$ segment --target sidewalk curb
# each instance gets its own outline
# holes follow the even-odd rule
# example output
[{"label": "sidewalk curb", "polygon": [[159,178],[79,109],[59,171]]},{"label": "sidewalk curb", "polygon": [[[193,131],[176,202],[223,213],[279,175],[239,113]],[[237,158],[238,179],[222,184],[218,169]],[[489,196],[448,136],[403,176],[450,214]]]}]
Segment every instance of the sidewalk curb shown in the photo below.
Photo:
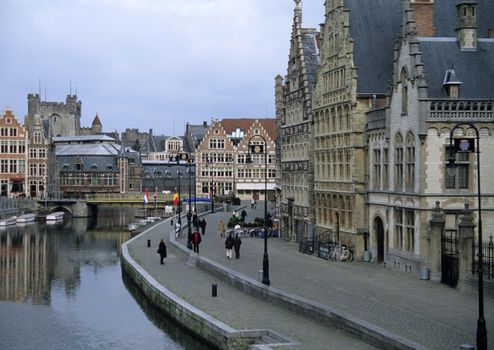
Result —
[{"label": "sidewalk curb", "polygon": [[175,239],[174,235],[170,233],[170,243],[180,251],[189,256],[189,261],[194,263],[198,267],[212,274],[224,282],[239,290],[276,304],[330,327],[339,329],[345,333],[358,338],[368,343],[381,349],[392,350],[404,349],[407,350],[427,350],[428,348],[365,321],[347,315],[337,310],[296,295],[291,294],[275,288],[266,286],[259,282],[253,279],[228,268],[208,258],[196,254]]},{"label": "sidewalk curb", "polygon": [[[271,349],[299,344],[272,330],[266,329],[238,330],[220,321],[185,301],[162,285],[131,257],[128,248],[133,241],[169,222],[169,219],[148,228],[143,232],[122,244],[121,264],[123,273],[127,274],[153,305],[187,329],[220,349],[231,350],[248,348],[254,350]],[[262,344],[262,338],[268,338],[279,342],[271,344]],[[176,247],[175,235],[172,231],[170,235],[170,242]],[[188,251],[190,250],[183,246],[178,249]]]}]

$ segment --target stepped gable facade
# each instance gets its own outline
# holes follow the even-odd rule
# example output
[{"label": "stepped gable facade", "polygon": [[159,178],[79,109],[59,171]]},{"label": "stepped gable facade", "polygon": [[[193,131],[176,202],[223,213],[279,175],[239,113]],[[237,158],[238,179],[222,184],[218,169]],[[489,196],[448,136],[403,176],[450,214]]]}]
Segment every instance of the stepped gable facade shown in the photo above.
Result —
[{"label": "stepped gable facade", "polygon": [[295,0],[295,5],[288,61],[287,73],[284,79],[280,76],[276,77],[276,114],[279,135],[278,142],[279,154],[278,185],[281,196],[278,200],[279,214],[281,225],[281,230],[288,238],[295,240],[308,237],[313,238],[313,229],[315,222],[314,208],[313,165],[313,130],[312,95],[318,67],[318,56],[317,33],[316,29],[302,27],[302,11],[301,0]]},{"label": "stepped gable facade", "polygon": [[321,42],[319,66],[316,83],[313,93],[314,135],[314,189],[316,225],[316,239],[320,242],[339,242],[352,248],[356,256],[360,256],[365,248],[367,229],[367,221],[365,217],[366,191],[366,159],[364,142],[365,112],[376,106],[384,106],[393,67],[393,52],[394,42],[400,31],[401,19],[401,2],[393,0],[327,0],[325,4],[325,22],[321,26]]}]

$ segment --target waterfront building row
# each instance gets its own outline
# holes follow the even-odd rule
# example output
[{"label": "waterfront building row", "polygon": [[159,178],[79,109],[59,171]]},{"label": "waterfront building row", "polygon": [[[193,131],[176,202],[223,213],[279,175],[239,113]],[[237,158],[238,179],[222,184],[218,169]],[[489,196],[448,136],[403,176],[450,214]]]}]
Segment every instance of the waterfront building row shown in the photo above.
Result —
[{"label": "waterfront building row", "polygon": [[[494,60],[494,29],[490,20],[494,14],[494,5],[487,0],[471,1],[380,0],[365,2],[353,0],[332,0],[325,3],[325,20],[318,33],[302,27],[301,0],[296,0],[286,77],[275,78],[276,107],[279,130],[279,190],[282,230],[292,239],[312,239],[318,242],[337,242],[351,247],[358,258],[362,258],[365,251],[372,253],[372,259],[393,269],[418,274],[421,267],[430,267],[436,256],[443,254],[432,247],[430,224],[438,201],[445,218],[444,232],[460,233],[458,228],[466,203],[478,219],[477,190],[479,174],[482,179],[481,185],[484,230],[494,225],[494,183],[489,175],[491,168],[489,156],[494,150],[492,135],[494,128],[494,71],[489,63]],[[475,153],[456,153],[457,172],[448,173],[446,169],[451,155],[450,132],[455,127],[454,137],[475,137],[475,127],[480,132],[480,174],[477,173],[477,158]],[[317,73],[312,76],[313,52],[318,49]],[[306,210],[315,216],[303,216]]]}]

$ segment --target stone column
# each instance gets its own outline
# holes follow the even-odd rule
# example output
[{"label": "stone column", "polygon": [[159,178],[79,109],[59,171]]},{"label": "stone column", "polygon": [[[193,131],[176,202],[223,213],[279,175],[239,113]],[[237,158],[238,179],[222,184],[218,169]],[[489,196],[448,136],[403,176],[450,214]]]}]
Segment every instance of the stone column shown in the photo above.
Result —
[{"label": "stone column", "polygon": [[468,204],[465,204],[465,208],[458,227],[459,227],[458,243],[459,243],[458,251],[459,255],[459,279],[458,283],[460,286],[465,284],[465,282],[473,277],[472,274],[473,253],[474,243],[473,241],[475,224],[473,223],[472,212],[470,209]]},{"label": "stone column", "polygon": [[433,210],[432,215],[430,222],[430,235],[429,239],[430,243],[429,256],[430,279],[435,282],[441,282],[441,241],[442,235],[444,231],[445,225],[445,217],[443,212],[440,206],[440,202],[436,200],[436,206]]}]

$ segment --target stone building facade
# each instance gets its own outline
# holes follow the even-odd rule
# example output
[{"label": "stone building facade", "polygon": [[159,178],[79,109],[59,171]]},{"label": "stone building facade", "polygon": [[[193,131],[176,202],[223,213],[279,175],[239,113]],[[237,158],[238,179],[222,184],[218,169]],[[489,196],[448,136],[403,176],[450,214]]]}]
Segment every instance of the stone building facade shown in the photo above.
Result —
[{"label": "stone building facade", "polygon": [[280,76],[276,77],[276,92],[277,120],[279,136],[278,140],[279,156],[279,173],[278,186],[280,190],[279,207],[281,230],[287,239],[296,240],[300,238],[313,238],[313,229],[315,222],[314,208],[313,165],[313,137],[312,92],[315,81],[318,64],[318,49],[316,37],[317,33],[316,29],[302,28],[302,15],[301,0],[296,0],[291,38],[287,73],[285,79]]},{"label": "stone building facade", "polygon": [[418,274],[421,267],[430,268],[432,280],[441,281],[441,267],[433,263],[441,260],[441,248],[432,246],[433,239],[430,226],[437,202],[445,215],[444,231],[456,238],[458,227],[466,203],[473,211],[475,224],[478,218],[477,193],[477,158],[475,153],[455,153],[457,169],[452,175],[445,170],[450,157],[450,132],[455,128],[454,137],[476,137],[475,127],[480,133],[480,166],[483,220],[484,228],[494,225],[494,185],[489,157],[494,151],[494,69],[486,62],[494,62],[494,40],[489,37],[493,26],[494,4],[488,1],[465,1],[461,2],[404,0],[402,18],[403,26],[394,53],[393,73],[389,99],[384,108],[377,108],[367,113],[366,137],[368,148],[368,225],[370,233],[370,248],[374,261],[385,262],[388,268]]},{"label": "stone building facade", "polygon": [[331,241],[341,243],[351,247],[357,257],[361,257],[366,245],[367,222],[366,215],[366,167],[364,130],[366,121],[364,113],[374,106],[382,105],[386,96],[389,74],[392,70],[392,53],[394,40],[400,29],[401,20],[401,2],[393,0],[358,1],[354,0],[332,0],[325,2],[325,23],[321,25],[321,42],[319,67],[313,97],[314,129],[314,187],[316,222],[316,237],[319,242]]},{"label": "stone building facade", "polygon": [[28,116],[30,120],[33,120],[34,116],[37,115],[42,119],[43,123],[47,123],[48,127],[48,138],[64,136],[73,136],[80,135],[81,131],[80,123],[82,102],[77,100],[77,95],[67,95],[65,103],[61,102],[52,102],[42,101],[39,94],[28,94]]}]

